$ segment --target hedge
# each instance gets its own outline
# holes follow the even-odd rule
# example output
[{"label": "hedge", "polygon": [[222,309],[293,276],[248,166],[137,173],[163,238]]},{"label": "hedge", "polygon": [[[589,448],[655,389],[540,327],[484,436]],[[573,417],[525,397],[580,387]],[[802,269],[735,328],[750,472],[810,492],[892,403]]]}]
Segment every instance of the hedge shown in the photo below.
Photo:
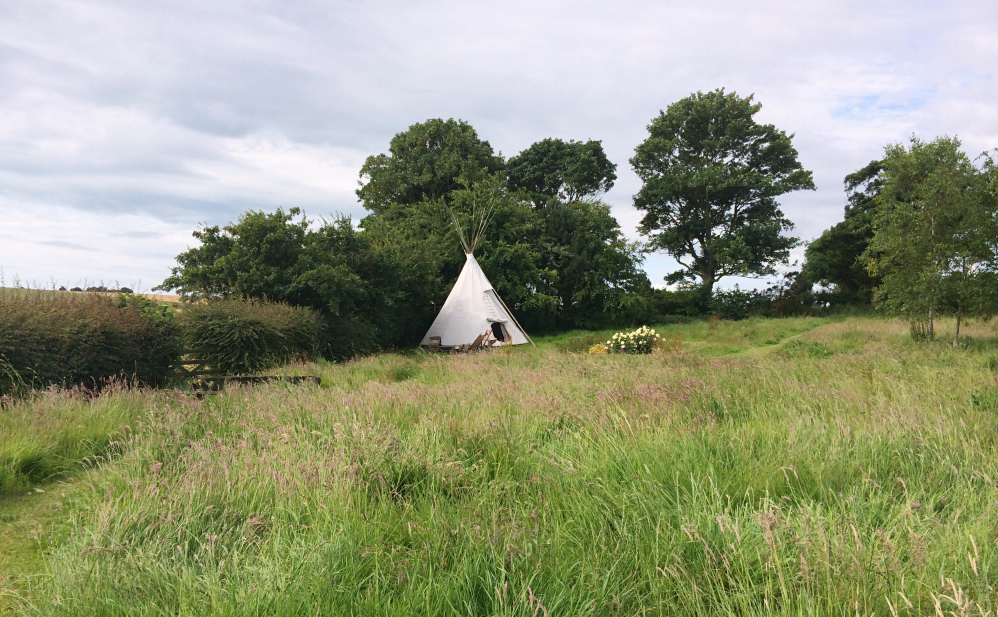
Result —
[{"label": "hedge", "polygon": [[182,353],[183,341],[179,326],[170,310],[142,298],[129,295],[70,294],[37,290],[0,290],[0,396],[15,394],[22,390],[55,385],[98,389],[115,377],[146,385],[158,385],[170,379],[174,365]]},{"label": "hedge", "polygon": [[188,350],[215,370],[229,374],[242,374],[260,371],[295,360],[321,356],[324,333],[323,322],[318,314],[311,309],[280,304],[243,300],[217,300],[209,302],[187,304],[180,315]]}]

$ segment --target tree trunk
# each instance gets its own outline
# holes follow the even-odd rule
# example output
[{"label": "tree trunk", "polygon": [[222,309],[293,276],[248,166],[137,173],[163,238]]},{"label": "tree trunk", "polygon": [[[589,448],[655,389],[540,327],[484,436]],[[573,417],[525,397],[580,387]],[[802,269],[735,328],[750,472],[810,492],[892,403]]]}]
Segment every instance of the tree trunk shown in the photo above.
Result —
[{"label": "tree trunk", "polygon": [[960,329],[962,314],[962,308],[959,308],[957,313],[956,322],[956,328],[953,342],[954,346],[958,346]]},{"label": "tree trunk", "polygon": [[930,305],[929,309],[928,320],[928,337],[929,341],[934,341],[934,308]]},{"label": "tree trunk", "polygon": [[701,286],[701,301],[703,304],[703,313],[709,313],[710,311],[712,298],[713,287],[716,282],[714,272],[701,272],[702,285]]}]

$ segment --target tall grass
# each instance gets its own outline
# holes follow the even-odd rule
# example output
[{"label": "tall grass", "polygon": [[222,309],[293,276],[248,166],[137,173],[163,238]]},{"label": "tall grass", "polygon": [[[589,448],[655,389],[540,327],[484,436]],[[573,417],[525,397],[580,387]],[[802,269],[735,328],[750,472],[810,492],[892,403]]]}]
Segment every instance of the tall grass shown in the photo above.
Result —
[{"label": "tall grass", "polygon": [[127,389],[121,382],[109,386],[98,398],[80,389],[54,390],[8,406],[0,412],[0,497],[13,493],[21,493],[38,483],[62,474],[94,466],[114,458],[123,451],[124,441],[132,423],[158,398],[150,393]]},{"label": "tall grass", "polygon": [[[25,612],[50,615],[272,614],[441,615],[811,615],[993,615],[998,604],[993,581],[998,569],[998,421],[987,403],[995,386],[989,344],[959,348],[909,342],[901,325],[856,319],[807,331],[797,321],[723,324],[714,331],[730,340],[738,327],[784,341],[773,354],[720,358],[691,349],[648,356],[588,356],[544,347],[526,353],[372,358],[323,368],[323,387],[270,385],[148,407],[123,436],[119,460],[90,475],[93,491],[88,507],[73,511],[58,549],[48,559],[48,576],[27,593]],[[711,338],[695,325],[672,327],[685,341]]]}]

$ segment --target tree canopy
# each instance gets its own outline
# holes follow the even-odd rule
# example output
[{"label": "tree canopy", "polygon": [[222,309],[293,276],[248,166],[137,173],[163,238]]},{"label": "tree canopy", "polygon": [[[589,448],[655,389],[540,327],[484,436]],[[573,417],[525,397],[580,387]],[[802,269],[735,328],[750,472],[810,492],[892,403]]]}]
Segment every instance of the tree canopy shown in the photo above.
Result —
[{"label": "tree canopy", "polygon": [[549,138],[534,144],[509,160],[506,169],[510,190],[523,191],[539,206],[556,197],[568,201],[575,201],[587,197],[595,197],[609,190],[616,180],[616,165],[609,161],[599,141],[580,142]]},{"label": "tree canopy", "polygon": [[933,339],[935,317],[948,309],[957,315],[956,341],[959,336],[960,319],[967,314],[993,314],[994,274],[998,265],[996,216],[998,211],[994,192],[990,188],[993,163],[989,157],[981,171],[960,149],[959,139],[939,138],[929,143],[912,137],[908,147],[898,144],[887,147],[883,165],[883,187],[876,197],[877,208],[874,220],[874,234],[867,251],[870,271],[882,277],[882,282],[876,291],[876,298],[886,311],[910,319],[913,333]]},{"label": "tree canopy", "polygon": [[844,181],[847,199],[843,221],[824,231],[821,236],[810,243],[806,249],[803,273],[805,280],[834,288],[833,294],[841,303],[869,304],[872,300],[873,291],[879,283],[879,278],[871,274],[867,267],[866,251],[873,236],[873,224],[876,201],[883,184],[883,161],[875,160],[859,170],[846,176]]},{"label": "tree canopy", "polygon": [[198,229],[193,234],[202,244],[180,254],[170,276],[156,289],[177,290],[184,298],[197,299],[239,297],[283,302],[317,309],[330,323],[325,354],[337,358],[401,344],[422,333],[421,328],[433,318],[430,305],[421,294],[434,285],[433,273],[425,271],[412,251],[400,251],[390,243],[376,246],[354,228],[349,218],[340,217],[323,223],[316,229],[310,229],[311,223],[297,207],[285,211],[279,208],[274,214],[250,211],[222,229],[216,226]]},{"label": "tree canopy", "polygon": [[501,171],[504,165],[502,157],[495,154],[489,143],[480,139],[474,129],[465,121],[450,119],[430,119],[425,122],[412,125],[407,130],[396,135],[390,142],[389,152],[368,157],[360,171],[361,180],[366,179],[356,193],[365,208],[377,215],[393,206],[408,206],[422,202],[446,199],[452,191],[460,188],[459,178],[472,180]]},{"label": "tree canopy", "polygon": [[[598,141],[580,142],[546,138],[520,153],[495,173],[482,164],[451,165],[447,191],[425,192],[412,174],[389,172],[395,196],[374,207],[363,192],[376,183],[367,167],[360,173],[370,179],[358,194],[372,213],[363,219],[362,226],[374,243],[399,242],[410,248],[443,284],[431,293],[439,307],[464,263],[463,251],[451,221],[452,214],[466,223],[475,204],[488,199],[497,207],[476,254],[484,272],[527,330],[539,331],[606,323],[632,318],[643,302],[628,295],[635,289],[651,290],[646,277],[640,270],[641,250],[626,242],[608,206],[590,199],[613,186],[615,166],[608,160]],[[444,121],[432,120],[414,126],[391,141],[390,153],[368,158],[372,161],[401,161],[399,143],[411,143],[429,127],[439,127]],[[465,127],[463,144],[479,138],[463,121],[455,124]],[[447,155],[447,160],[458,160],[459,156]]]},{"label": "tree canopy", "polygon": [[785,263],[797,240],[782,234],[794,227],[780,209],[777,197],[796,190],[814,189],[811,172],[804,169],[788,135],[771,124],[760,124],[753,118],[762,107],[750,96],[743,98],[720,89],[706,93],[698,92],[669,106],[648,125],[649,137],[639,146],[630,162],[643,184],[634,201],[634,206],[645,213],[639,229],[649,236],[651,247],[667,252],[684,268],[667,278],[669,282],[699,279],[705,294],[710,294],[716,281],[727,275],[761,276],[775,273],[775,265]]}]

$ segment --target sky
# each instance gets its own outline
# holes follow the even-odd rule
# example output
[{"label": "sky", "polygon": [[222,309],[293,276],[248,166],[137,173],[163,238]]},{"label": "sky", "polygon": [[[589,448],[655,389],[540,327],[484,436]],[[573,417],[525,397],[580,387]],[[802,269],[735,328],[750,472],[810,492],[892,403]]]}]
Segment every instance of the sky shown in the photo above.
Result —
[{"label": "sky", "polygon": [[[343,212],[359,220],[365,213],[354,194],[365,157],[386,151],[393,135],[429,118],[461,118],[507,158],[545,137],[601,141],[620,178],[605,197],[628,237],[636,240],[640,213],[630,205],[641,184],[628,163],[654,115],[692,92],[724,88],[763,103],[757,119],[791,133],[802,164],[813,172],[817,190],[787,195],[780,200],[797,236],[807,241],[843,218],[843,177],[881,155],[884,146],[911,137],[958,136],[971,156],[998,146],[998,2],[991,0],[908,1],[524,2],[355,2],[187,0],[121,1],[0,0],[0,264],[5,282],[37,286],[101,283],[150,289],[167,277],[178,253],[197,243],[190,235],[198,224],[225,225],[245,211],[301,206],[312,219]],[[677,266],[667,255],[650,255],[644,265],[654,285]],[[726,279],[721,285],[755,285],[753,281]]]}]

